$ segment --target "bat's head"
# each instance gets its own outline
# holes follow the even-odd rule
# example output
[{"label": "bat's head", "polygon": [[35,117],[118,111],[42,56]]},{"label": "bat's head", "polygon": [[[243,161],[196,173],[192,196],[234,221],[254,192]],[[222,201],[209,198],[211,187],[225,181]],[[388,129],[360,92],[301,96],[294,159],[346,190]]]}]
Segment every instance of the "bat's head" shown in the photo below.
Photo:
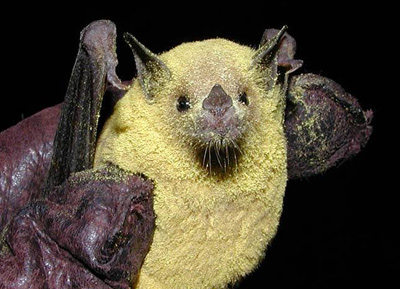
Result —
[{"label": "bat's head", "polygon": [[129,34],[125,35],[126,40],[133,50],[138,71],[138,78],[148,105],[156,107],[173,129],[176,137],[190,145],[202,165],[210,170],[218,170],[224,172],[240,164],[243,143],[246,142],[248,133],[256,124],[261,102],[265,101],[273,103],[272,108],[281,111],[283,107],[276,108],[283,103],[278,98],[283,96],[277,92],[282,90],[278,83],[277,60],[277,53],[280,41],[285,30],[284,28],[262,44],[258,50],[223,39],[216,39],[182,44],[167,52],[156,56]]}]

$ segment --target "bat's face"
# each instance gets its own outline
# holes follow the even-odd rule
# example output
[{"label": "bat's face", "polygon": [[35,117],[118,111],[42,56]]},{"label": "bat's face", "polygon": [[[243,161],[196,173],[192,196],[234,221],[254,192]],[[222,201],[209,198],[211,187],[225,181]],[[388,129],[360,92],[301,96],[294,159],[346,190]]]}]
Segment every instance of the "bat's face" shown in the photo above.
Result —
[{"label": "bat's face", "polygon": [[[266,159],[269,151],[274,149],[285,150],[283,132],[284,91],[277,81],[275,54],[267,54],[273,51],[273,42],[269,42],[257,50],[223,39],[214,39],[182,44],[160,55],[153,54],[132,36],[126,37],[133,50],[138,70],[138,76],[127,95],[117,104],[110,129],[120,136],[119,144],[110,147],[110,154],[121,153],[121,161],[131,170],[160,169],[151,162],[156,158],[169,159],[173,172],[177,170],[202,177],[204,173],[222,176],[229,176],[248,170],[256,163]],[[106,145],[106,138],[102,138],[99,147]]]},{"label": "bat's face", "polygon": [[198,156],[198,161],[209,170],[225,172],[229,168],[240,165],[242,143],[246,141],[246,134],[254,124],[259,102],[268,101],[268,90],[264,81],[260,81],[260,75],[256,69],[251,69],[252,58],[255,52],[251,48],[239,45],[229,41],[220,39],[213,39],[205,41],[183,44],[160,56],[170,72],[170,79],[164,83],[163,88],[157,97],[162,103],[162,107],[166,108],[165,115],[173,125],[174,129],[181,139],[189,144]]}]

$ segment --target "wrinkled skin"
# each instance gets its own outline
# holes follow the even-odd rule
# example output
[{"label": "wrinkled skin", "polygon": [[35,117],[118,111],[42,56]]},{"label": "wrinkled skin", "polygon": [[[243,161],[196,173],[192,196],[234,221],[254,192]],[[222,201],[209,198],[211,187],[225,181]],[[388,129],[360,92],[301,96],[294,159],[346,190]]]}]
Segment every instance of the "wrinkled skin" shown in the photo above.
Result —
[{"label": "wrinkled skin", "polygon": [[115,51],[115,25],[108,21],[99,21],[93,23],[82,31],[79,51],[63,105],[42,111],[0,134],[0,232],[0,288],[129,288],[135,281],[142,263],[151,243],[155,219],[152,203],[152,183],[144,178],[121,170],[110,165],[98,171],[91,171],[95,144],[98,120],[103,95],[108,86],[117,96],[123,95],[125,87],[115,75],[116,58]]},{"label": "wrinkled skin", "polygon": [[38,199],[42,191],[44,185],[43,181],[46,177],[50,162],[53,148],[53,142],[60,114],[60,105],[46,109],[8,129],[0,134],[0,221],[0,232],[14,215],[32,200]]},{"label": "wrinkled skin", "polygon": [[2,288],[67,288],[127,288],[134,282],[144,257],[148,251],[154,225],[154,214],[152,210],[152,183],[136,175],[132,175],[111,166],[98,171],[87,171],[75,174],[50,194],[48,199],[32,202],[17,214],[12,220],[5,233],[0,266],[0,277]]},{"label": "wrinkled skin", "polygon": [[[126,88],[115,74],[116,59],[115,50],[115,27],[110,21],[97,21],[82,30],[81,45],[63,106],[58,106],[42,111],[0,134],[0,288],[128,288],[136,279],[142,263],[151,243],[155,218],[152,206],[152,182],[142,177],[123,171],[111,165],[98,171],[92,171],[92,161],[96,139],[97,120],[103,95],[107,87],[117,97],[123,96]],[[291,73],[302,66],[302,61],[294,58],[296,43],[286,32],[276,53],[276,61],[280,77],[290,78],[287,94],[285,129],[288,142],[288,166],[289,178],[300,178],[320,173],[353,156],[366,144],[372,130],[369,125],[373,112],[364,112],[354,97],[347,93],[336,83],[324,77],[308,74],[291,77]],[[260,45],[273,38],[279,30],[266,29]]]},{"label": "wrinkled skin", "polygon": [[304,74],[292,78],[290,83],[285,124],[288,143],[288,173],[290,178],[306,177],[321,173],[358,153],[366,144],[372,132],[372,127],[369,125],[372,119],[372,111],[364,111],[353,96],[345,92],[343,88],[332,80],[313,74]]},{"label": "wrinkled skin", "polygon": [[[341,163],[355,155],[365,146],[372,132],[371,121],[374,113],[370,110],[363,111],[356,98],[347,92],[338,84],[332,80],[319,75],[309,73],[290,77],[287,93],[284,128],[287,140],[288,168],[288,179],[307,177],[321,173],[332,167]],[[296,43],[293,37],[285,33],[277,53],[277,63],[282,75],[287,77],[302,66],[303,62],[294,58],[296,49]],[[260,45],[273,38],[279,31],[275,29],[267,29],[264,33]]]}]

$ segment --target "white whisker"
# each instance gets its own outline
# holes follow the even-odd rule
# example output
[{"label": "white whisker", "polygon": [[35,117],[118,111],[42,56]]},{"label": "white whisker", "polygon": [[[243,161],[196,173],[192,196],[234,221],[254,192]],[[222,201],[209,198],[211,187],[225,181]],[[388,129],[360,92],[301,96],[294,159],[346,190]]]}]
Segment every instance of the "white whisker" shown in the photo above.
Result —
[{"label": "white whisker", "polygon": [[207,154],[208,144],[205,148],[204,154],[203,157],[203,167],[205,167],[206,156]]}]

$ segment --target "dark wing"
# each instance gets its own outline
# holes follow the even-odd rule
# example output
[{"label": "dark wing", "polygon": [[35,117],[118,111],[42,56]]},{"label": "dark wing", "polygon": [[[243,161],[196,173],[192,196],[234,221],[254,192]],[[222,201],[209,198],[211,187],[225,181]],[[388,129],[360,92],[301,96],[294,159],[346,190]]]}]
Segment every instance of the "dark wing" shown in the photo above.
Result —
[{"label": "dark wing", "polygon": [[96,142],[98,123],[103,96],[108,84],[115,90],[127,90],[126,86],[122,84],[114,71],[117,65],[116,50],[116,28],[112,22],[104,20],[94,22],[85,28],[81,33],[80,46],[63,105],[54,145],[53,154],[45,191],[49,190],[53,187],[59,185],[73,173],[92,168],[93,164]]},{"label": "dark wing", "polygon": [[310,176],[323,172],[357,154],[366,144],[372,132],[370,124],[373,115],[372,111],[363,111],[357,100],[343,89],[340,85],[329,79],[318,75],[310,74],[303,74],[292,78],[290,82],[287,97],[287,103],[285,119],[285,130],[287,138],[288,154],[288,173],[290,179]]},{"label": "dark wing", "polygon": [[12,217],[32,200],[40,198],[43,188],[44,183],[48,170],[52,153],[52,146],[60,114],[60,104],[46,109],[20,122],[14,126],[0,133],[0,233]]},{"label": "dark wing", "polygon": [[[26,194],[29,198],[21,203],[22,210],[7,215],[6,226],[0,233],[0,288],[128,288],[136,279],[142,263],[151,243],[154,227],[154,214],[152,206],[152,182],[141,177],[124,171],[110,164],[106,167],[98,170],[92,170],[96,141],[98,120],[104,91],[110,86],[115,94],[121,95],[126,88],[114,73],[117,62],[115,50],[116,29],[111,21],[98,21],[91,24],[82,31],[79,50],[59,119],[59,107],[49,110],[55,114],[50,117],[53,121],[59,120],[56,134],[54,123],[40,129],[40,120],[47,119],[44,114],[28,119],[24,123],[30,128],[35,128],[30,132],[35,144],[41,142],[39,135],[48,144],[46,160],[40,161],[41,167],[37,167],[36,151],[31,159],[25,156],[18,158],[27,162],[8,174],[0,174],[10,186],[14,186],[13,180],[18,179],[21,174],[25,184],[33,184]],[[17,150],[17,156],[29,153],[32,140],[28,139],[26,144]],[[7,152],[15,151],[11,142],[4,142],[5,146],[0,151],[6,160]],[[11,134],[17,143],[19,139],[17,129],[13,128]],[[28,165],[31,174],[25,174],[24,167]],[[55,133],[54,145],[47,139],[52,139]],[[31,191],[35,191],[36,196],[32,197]],[[40,173],[35,177],[36,168]],[[0,141],[5,138],[3,132]],[[53,151],[51,163],[49,159]],[[47,180],[45,178],[48,169]]]},{"label": "dark wing", "polygon": [[[346,160],[360,151],[366,144],[372,132],[370,124],[373,115],[372,111],[363,111],[356,99],[345,91],[340,85],[327,78],[312,74],[303,74],[289,78],[290,74],[302,66],[303,62],[294,58],[296,50],[296,41],[286,32],[280,41],[277,53],[277,69],[287,92],[285,118],[285,132],[287,139],[288,163],[288,173],[289,179],[311,176],[322,172]],[[266,29],[263,35],[260,46],[272,39],[280,31],[276,29]]]},{"label": "dark wing", "polygon": [[32,202],[17,214],[3,233],[4,243],[0,257],[0,288],[48,288],[52,289],[65,288],[129,288],[135,282],[144,259],[149,249],[154,229],[154,215],[152,205],[152,182],[110,165],[102,169],[85,171],[71,175],[69,179],[50,193],[47,199]]},{"label": "dark wing", "polygon": [[[16,125],[0,133],[0,232],[12,217],[29,202],[38,198],[45,192],[67,179],[71,172],[91,168],[93,157],[98,116],[105,87],[115,95],[122,95],[126,90],[115,74],[115,67],[117,63],[115,52],[116,28],[110,21],[99,21],[93,23],[82,31],[78,55],[71,77],[64,103],[44,110],[20,122]],[[57,138],[53,141],[58,127]],[[60,112],[62,106],[62,116],[60,122]],[[49,167],[52,161],[51,170]]]}]

